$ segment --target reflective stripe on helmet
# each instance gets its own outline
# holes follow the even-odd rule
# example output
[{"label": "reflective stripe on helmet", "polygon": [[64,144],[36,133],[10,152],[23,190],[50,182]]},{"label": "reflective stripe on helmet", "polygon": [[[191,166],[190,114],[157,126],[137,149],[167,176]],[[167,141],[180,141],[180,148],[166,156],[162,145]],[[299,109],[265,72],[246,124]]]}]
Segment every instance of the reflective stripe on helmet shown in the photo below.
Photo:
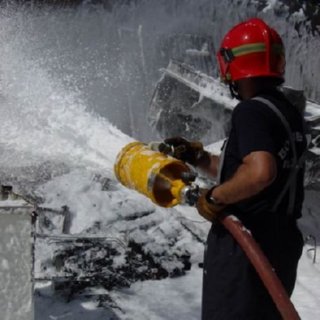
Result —
[{"label": "reflective stripe on helmet", "polygon": [[[232,49],[221,48],[220,51],[221,55],[223,56],[225,61],[229,63],[236,57],[237,57],[249,54],[262,52],[266,52],[266,44],[261,42],[259,43],[247,44],[236,47]],[[273,53],[276,54],[284,54],[284,47],[280,44],[273,44],[271,48]]]},{"label": "reflective stripe on helmet", "polygon": [[272,44],[272,46],[271,47],[274,54],[278,54],[280,55],[285,53],[284,46],[280,44]]},{"label": "reflective stripe on helmet", "polygon": [[[266,44],[264,43],[255,43],[251,44],[247,44],[236,47],[232,49],[231,50],[232,53],[234,57],[236,57],[248,54],[261,52],[265,52],[266,50]],[[283,54],[284,52],[284,47],[280,44],[273,44],[272,47],[272,52],[276,54]]]},{"label": "reflective stripe on helmet", "polygon": [[235,57],[253,53],[261,52],[265,52],[266,50],[266,44],[262,42],[258,43],[246,44],[233,48],[232,51],[232,52]]}]

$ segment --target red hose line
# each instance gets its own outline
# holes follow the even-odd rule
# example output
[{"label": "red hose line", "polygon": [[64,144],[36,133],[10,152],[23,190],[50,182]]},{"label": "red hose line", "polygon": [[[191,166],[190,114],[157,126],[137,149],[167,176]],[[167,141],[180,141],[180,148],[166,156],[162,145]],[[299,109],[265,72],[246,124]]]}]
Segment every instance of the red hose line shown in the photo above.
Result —
[{"label": "red hose line", "polygon": [[253,238],[250,231],[246,229],[240,220],[236,217],[232,215],[220,215],[219,220],[233,236],[245,253],[257,272],[277,307],[284,320],[299,320],[300,318],[288,296],[288,295],[267,258],[262,251],[257,243]]}]

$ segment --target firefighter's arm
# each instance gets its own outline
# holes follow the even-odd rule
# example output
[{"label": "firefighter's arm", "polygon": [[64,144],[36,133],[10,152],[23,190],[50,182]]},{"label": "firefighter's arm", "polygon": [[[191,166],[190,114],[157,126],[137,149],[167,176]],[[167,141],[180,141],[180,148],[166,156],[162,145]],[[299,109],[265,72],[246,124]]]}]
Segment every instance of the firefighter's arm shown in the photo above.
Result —
[{"label": "firefighter's arm", "polygon": [[214,178],[216,177],[218,173],[219,161],[219,156],[210,154],[211,153],[207,153],[208,161],[201,163],[197,166],[200,170],[213,177]]},{"label": "firefighter's arm", "polygon": [[213,190],[211,195],[217,202],[225,205],[232,204],[251,197],[257,194],[267,187],[273,182],[277,175],[277,170],[276,159],[271,153],[264,151],[251,152],[251,153],[243,158],[242,163],[238,168],[233,177],[215,188]]}]

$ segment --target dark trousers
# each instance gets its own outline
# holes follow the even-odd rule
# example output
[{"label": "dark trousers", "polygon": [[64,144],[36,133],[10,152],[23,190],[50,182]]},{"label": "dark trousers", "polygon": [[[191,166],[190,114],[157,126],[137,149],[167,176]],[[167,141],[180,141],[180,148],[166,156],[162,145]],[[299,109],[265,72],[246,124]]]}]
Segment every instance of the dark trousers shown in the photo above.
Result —
[{"label": "dark trousers", "polygon": [[[202,312],[202,320],[273,320],[282,319],[269,294],[245,254],[231,235],[220,225],[212,227],[209,233],[205,253],[203,283]],[[251,225],[249,229],[271,263],[289,295],[291,295],[294,288],[296,277],[297,264],[302,252],[303,240],[301,233],[296,226],[295,222],[278,222],[275,224],[273,220],[272,223],[264,223],[259,226]]]}]

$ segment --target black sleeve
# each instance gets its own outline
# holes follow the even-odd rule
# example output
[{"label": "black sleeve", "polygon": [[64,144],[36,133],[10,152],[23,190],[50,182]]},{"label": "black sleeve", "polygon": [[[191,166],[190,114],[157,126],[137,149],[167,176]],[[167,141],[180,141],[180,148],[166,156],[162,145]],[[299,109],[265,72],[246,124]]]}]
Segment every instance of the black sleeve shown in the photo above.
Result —
[{"label": "black sleeve", "polygon": [[239,154],[242,159],[247,155],[255,151],[266,151],[276,155],[276,147],[274,139],[274,133],[275,127],[274,116],[271,110],[259,101],[250,100],[240,103],[234,110],[232,117],[232,127],[236,137]]}]

